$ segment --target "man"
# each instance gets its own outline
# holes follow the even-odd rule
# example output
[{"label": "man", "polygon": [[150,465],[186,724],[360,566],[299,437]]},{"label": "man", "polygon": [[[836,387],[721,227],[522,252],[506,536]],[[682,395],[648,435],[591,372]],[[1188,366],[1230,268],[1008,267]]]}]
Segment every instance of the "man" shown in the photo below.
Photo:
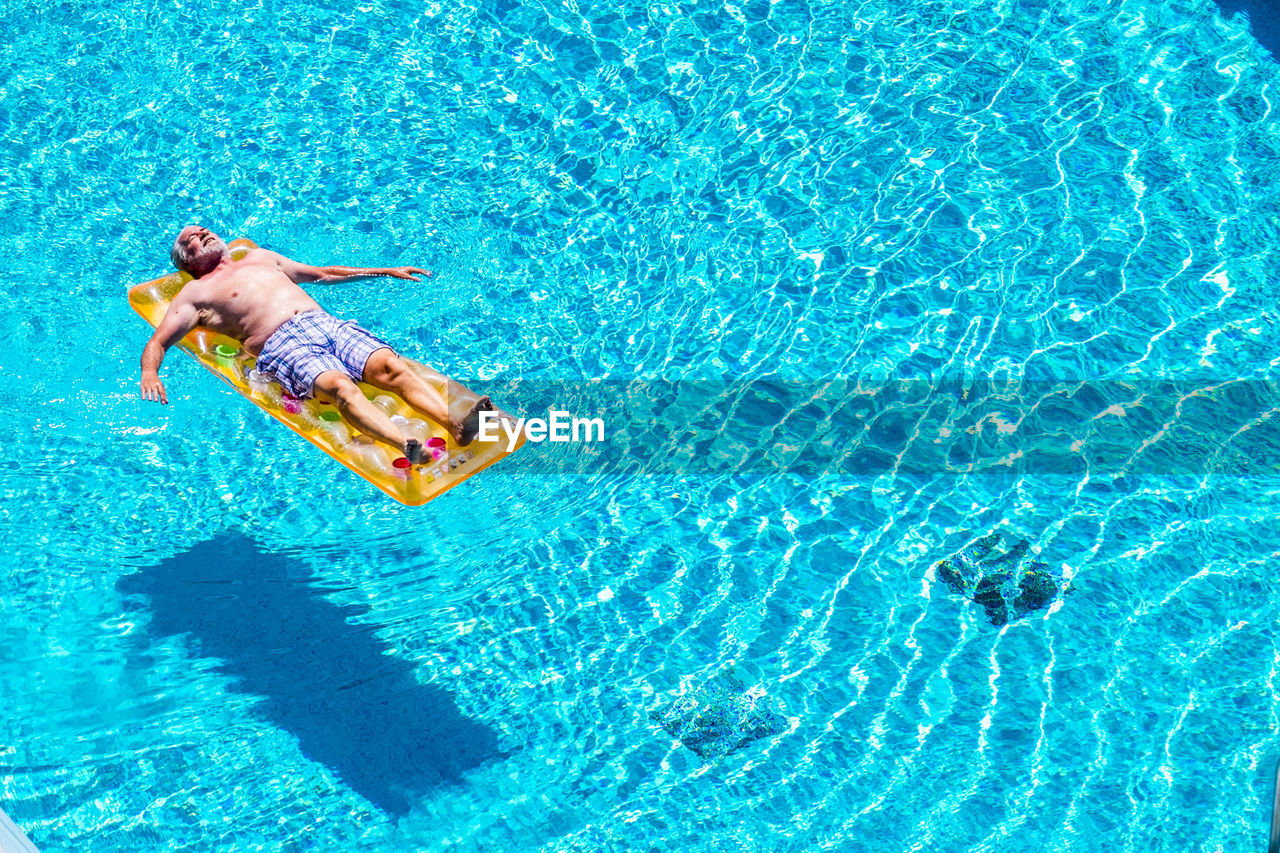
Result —
[{"label": "man", "polygon": [[333,318],[298,285],[304,282],[343,282],[383,276],[412,280],[429,273],[415,267],[371,268],[309,266],[264,249],[254,249],[235,262],[226,244],[207,228],[192,225],[181,230],[170,253],[175,266],[193,277],[174,298],[141,356],[141,392],[143,399],[167,404],[167,391],[157,375],[166,351],[199,324],[242,341],[246,351],[257,357],[257,370],[272,374],[293,395],[335,404],[344,417],[366,435],[396,449],[416,465],[426,453],[420,441],[405,434],[358,389],[356,379],[398,394],[411,406],[446,428],[459,444],[466,445],[476,436],[480,411],[493,410],[489,397],[482,397],[460,420],[452,420],[444,396],[419,376],[386,343],[354,323]]}]

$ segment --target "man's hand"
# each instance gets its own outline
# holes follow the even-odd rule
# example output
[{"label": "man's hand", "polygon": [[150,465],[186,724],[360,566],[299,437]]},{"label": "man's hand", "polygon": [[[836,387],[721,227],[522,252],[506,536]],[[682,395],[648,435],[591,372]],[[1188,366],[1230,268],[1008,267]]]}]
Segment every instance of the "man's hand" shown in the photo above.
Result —
[{"label": "man's hand", "polygon": [[152,337],[144,347],[141,358],[141,394],[143,399],[168,404],[166,390],[158,375],[166,350],[196,327],[200,315],[190,300],[190,290],[182,290],[171,303]]},{"label": "man's hand", "polygon": [[168,401],[165,387],[157,376],[152,376],[148,377],[144,376],[141,382],[141,395],[143,399],[154,402],[158,400],[160,402],[167,405]]},{"label": "man's hand", "polygon": [[419,268],[405,266],[407,267],[389,268],[384,271],[387,276],[403,279],[418,281],[419,279],[414,277],[420,275],[429,278],[433,276],[433,272]]}]

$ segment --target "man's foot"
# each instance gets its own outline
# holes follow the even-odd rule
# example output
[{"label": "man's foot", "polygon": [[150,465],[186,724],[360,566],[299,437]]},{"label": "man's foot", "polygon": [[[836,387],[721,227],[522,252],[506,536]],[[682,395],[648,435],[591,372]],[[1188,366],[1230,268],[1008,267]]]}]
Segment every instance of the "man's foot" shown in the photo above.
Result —
[{"label": "man's foot", "polygon": [[410,463],[415,465],[421,463],[426,455],[426,449],[422,443],[416,438],[408,438],[405,443],[404,454]]},{"label": "man's foot", "polygon": [[455,427],[454,437],[459,446],[465,446],[472,442],[478,433],[480,416],[482,412],[493,410],[491,399],[487,396],[481,396]]}]

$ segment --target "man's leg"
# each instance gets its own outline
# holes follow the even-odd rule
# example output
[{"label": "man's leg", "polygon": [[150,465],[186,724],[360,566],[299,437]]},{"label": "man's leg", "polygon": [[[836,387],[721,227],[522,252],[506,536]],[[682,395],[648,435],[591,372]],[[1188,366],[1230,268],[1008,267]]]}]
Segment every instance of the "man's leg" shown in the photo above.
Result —
[{"label": "man's leg", "polygon": [[425,451],[418,439],[406,437],[382,410],[370,402],[352,379],[343,372],[336,370],[329,370],[320,374],[314,381],[313,392],[322,401],[334,403],[345,418],[364,434],[391,447],[414,463],[420,461]]},{"label": "man's leg", "polygon": [[387,347],[373,352],[365,363],[362,377],[364,381],[379,388],[397,393],[412,407],[448,430],[460,445],[470,444],[478,431],[480,412],[492,409],[491,400],[486,396],[480,398],[466,414],[456,421],[451,418],[447,402],[440,392],[414,372],[405,361]]}]

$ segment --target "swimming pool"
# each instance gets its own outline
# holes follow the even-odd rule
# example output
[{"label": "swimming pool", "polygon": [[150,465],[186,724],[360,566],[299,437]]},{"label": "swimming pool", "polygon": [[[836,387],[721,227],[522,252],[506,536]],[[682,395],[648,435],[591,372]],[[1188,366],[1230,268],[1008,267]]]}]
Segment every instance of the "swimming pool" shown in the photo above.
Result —
[{"label": "swimming pool", "polygon": [[[1275,62],[1206,2],[596,4],[110,4],[0,5],[1,388],[9,402],[0,509],[6,559],[0,577],[0,804],[44,850],[807,850],[1238,849],[1261,843],[1275,757],[1277,515],[1274,361]],[[389,280],[321,289],[318,298],[512,409],[537,414],[554,405],[605,418],[610,438],[602,447],[534,445],[419,510],[400,508],[176,354],[165,363],[169,408],[138,401],[137,360],[149,331],[124,302],[125,287],[163,272],[172,234],[192,220],[314,263],[431,265],[430,285]],[[1056,603],[998,627],[941,581],[934,564],[992,530],[1029,542],[1072,586]],[[654,716],[731,669],[786,726],[709,762],[673,740]]]}]

